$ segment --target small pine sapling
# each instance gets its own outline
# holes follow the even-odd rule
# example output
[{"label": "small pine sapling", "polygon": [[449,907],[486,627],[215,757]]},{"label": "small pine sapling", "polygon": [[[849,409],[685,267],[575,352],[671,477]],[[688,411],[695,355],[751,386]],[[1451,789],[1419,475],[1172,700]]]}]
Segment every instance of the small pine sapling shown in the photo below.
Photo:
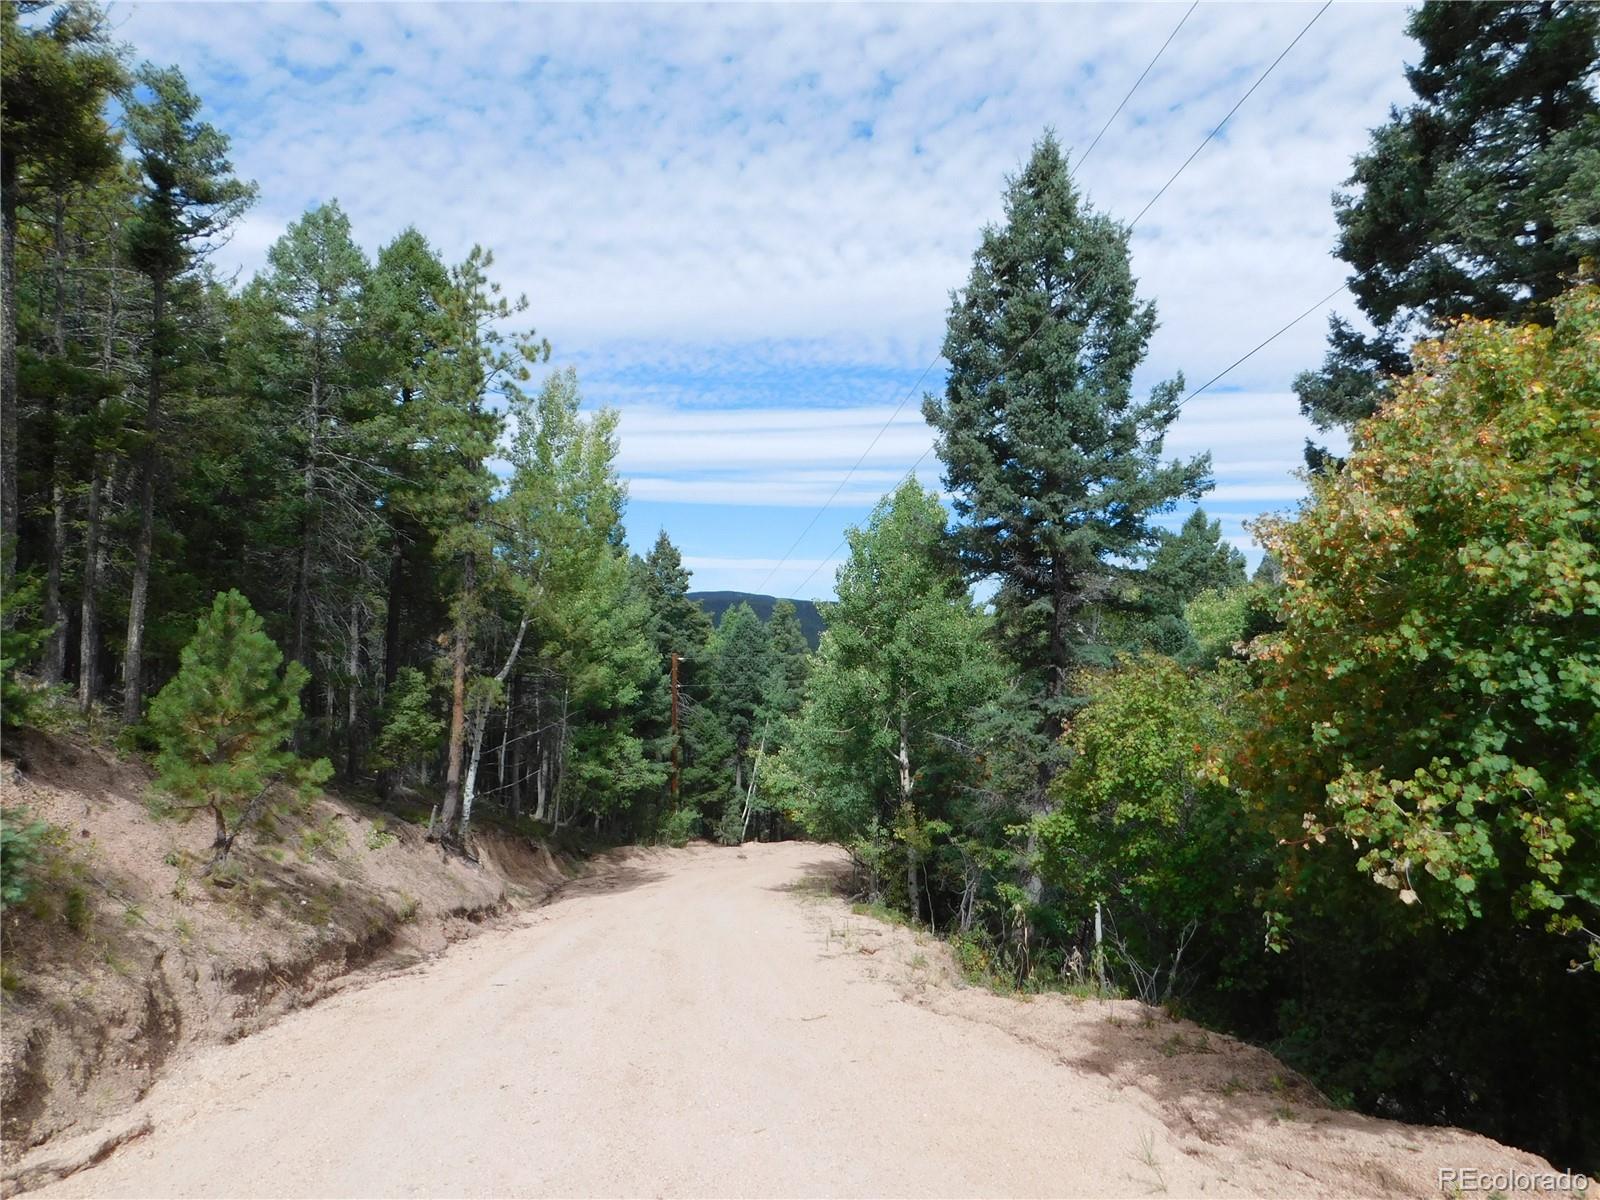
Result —
[{"label": "small pine sapling", "polygon": [[328,760],[302,761],[287,744],[301,715],[298,696],[308,677],[304,666],[293,662],[284,667],[281,651],[263,630],[262,621],[238,590],[218,594],[211,611],[199,621],[195,636],[182,652],[180,672],[159,692],[150,709],[149,725],[159,749],[156,761],[158,788],[173,799],[175,811],[209,810],[215,820],[216,834],[207,876],[226,859],[240,830],[259,818],[275,785],[286,783],[305,797],[332,774]]}]

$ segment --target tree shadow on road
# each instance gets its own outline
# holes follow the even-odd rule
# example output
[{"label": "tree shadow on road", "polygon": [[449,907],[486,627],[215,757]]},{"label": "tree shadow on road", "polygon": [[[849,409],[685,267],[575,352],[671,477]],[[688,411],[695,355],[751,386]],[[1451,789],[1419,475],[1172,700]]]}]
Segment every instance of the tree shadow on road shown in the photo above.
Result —
[{"label": "tree shadow on road", "polygon": [[830,857],[818,859],[797,865],[797,878],[779,884],[771,885],[765,890],[808,896],[848,899],[855,898],[860,891],[855,865],[850,860]]},{"label": "tree shadow on road", "polygon": [[620,863],[604,863],[592,866],[584,873],[564,883],[553,891],[544,906],[558,904],[575,898],[623,893],[667,879],[667,873],[642,864],[621,861]]}]

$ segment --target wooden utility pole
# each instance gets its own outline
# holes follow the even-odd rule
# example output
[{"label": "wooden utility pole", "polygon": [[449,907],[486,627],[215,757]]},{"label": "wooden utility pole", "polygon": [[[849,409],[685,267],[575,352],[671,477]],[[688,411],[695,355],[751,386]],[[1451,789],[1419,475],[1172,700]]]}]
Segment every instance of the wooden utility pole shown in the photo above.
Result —
[{"label": "wooden utility pole", "polygon": [[672,652],[670,664],[671,696],[671,720],[672,742],[671,752],[672,774],[671,789],[672,811],[676,812],[679,807],[681,784],[681,756],[679,678],[679,653]]}]

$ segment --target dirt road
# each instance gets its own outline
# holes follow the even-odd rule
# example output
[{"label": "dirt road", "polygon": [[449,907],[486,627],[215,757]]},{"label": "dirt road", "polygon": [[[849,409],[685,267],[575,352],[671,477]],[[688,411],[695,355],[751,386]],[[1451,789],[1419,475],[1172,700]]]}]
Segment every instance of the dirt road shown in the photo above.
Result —
[{"label": "dirt road", "polygon": [[1010,1000],[959,987],[937,942],[860,917],[822,892],[820,877],[839,865],[839,852],[809,844],[636,853],[514,925],[477,936],[428,966],[338,996],[239,1044],[206,1052],[173,1071],[144,1102],[155,1129],[99,1164],[36,1194],[67,1196],[968,1195],[1227,1195],[1436,1194],[1435,1165],[1525,1166],[1542,1161],[1454,1131],[1423,1131],[1328,1111],[1274,1069],[1266,1055],[1145,1014],[1133,1005]]}]

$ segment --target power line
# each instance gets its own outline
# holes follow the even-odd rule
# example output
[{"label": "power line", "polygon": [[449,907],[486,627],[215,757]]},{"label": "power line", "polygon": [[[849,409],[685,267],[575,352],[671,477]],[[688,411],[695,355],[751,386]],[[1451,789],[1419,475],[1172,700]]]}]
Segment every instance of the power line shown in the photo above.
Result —
[{"label": "power line", "polygon": [[1076,167],[1080,169],[1093,152],[1099,142],[1178,33],[1198,6],[1199,0],[1194,0],[1135,82],[1091,142],[1089,147],[1078,160]]},{"label": "power line", "polygon": [[911,387],[900,400],[883,425],[875,434],[861,455],[841,479],[829,497],[817,511],[786,552],[763,580],[758,590],[764,592],[772,577],[790,557],[856,471],[864,462],[883,435],[889,428],[939,360],[937,355],[923,370]]},{"label": "power line", "polygon": [[[937,354],[923,370],[916,381],[899,402],[858,459],[846,472],[830,495],[813,515],[788,549],[762,580],[758,590],[764,592],[775,575],[790,558],[820,518],[842,491],[845,485],[864,462],[883,435],[890,427],[942,356]],[[1080,167],[1087,159],[1110,126],[1138,89],[1177,34],[1198,6],[1199,0],[1194,1],[1165,40],[1097,134],[1078,163]],[[1044,321],[1013,351],[1012,360],[1034,338],[1043,326]],[[1009,365],[1009,359],[1001,369]]]},{"label": "power line", "polygon": [[1134,228],[1148,211],[1222,129],[1243,104],[1259,87],[1331,5],[1332,0],[1326,0],[1323,4],[1300,31],[1249,88],[1217,126],[1210,132],[1129,224],[1129,229]]},{"label": "power line", "polygon": [[1191,400],[1206,390],[1308,316],[1330,302],[1347,287],[1349,283],[1341,283],[1334,290],[1292,319],[1215,375],[1205,383],[1189,392],[1176,407],[1180,410]]},{"label": "power line", "polygon": [[[1208,389],[1307,317],[1329,303],[1350,285],[1351,280],[1340,284],[1325,296],[1287,322],[1203,383],[1186,394],[1176,407],[1180,410],[1196,397]],[[826,558],[820,561],[795,589],[800,593],[822,567],[848,544],[847,534]],[[913,476],[917,468],[933,447],[929,447],[922,452],[896,486]]]},{"label": "power line", "polygon": [[[1332,0],[1324,0],[1323,4],[1235,103],[1225,116],[1206,136],[1140,211],[1127,227],[1131,230],[1225,126],[1249,98],[1271,74],[1332,4]],[[939,360],[938,355],[924,369],[917,381],[899,403],[858,460],[845,474],[828,498],[812,517],[800,535],[762,580],[759,589],[763,591],[839,494],[910,398]],[[1113,114],[1091,144],[1091,152],[1113,120],[1129,100],[1198,4],[1195,0]],[[1180,402],[1179,408],[1195,395],[1209,387],[1313,310],[1309,310],[1263,342]],[[1047,313],[1038,324],[1012,351],[997,373],[1003,373],[1043,329],[1050,319]],[[795,590],[805,586],[828,558],[819,562]],[[911,474],[927,454],[927,449],[918,458],[907,475]],[[847,544],[842,540],[834,553]]]}]

